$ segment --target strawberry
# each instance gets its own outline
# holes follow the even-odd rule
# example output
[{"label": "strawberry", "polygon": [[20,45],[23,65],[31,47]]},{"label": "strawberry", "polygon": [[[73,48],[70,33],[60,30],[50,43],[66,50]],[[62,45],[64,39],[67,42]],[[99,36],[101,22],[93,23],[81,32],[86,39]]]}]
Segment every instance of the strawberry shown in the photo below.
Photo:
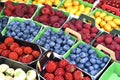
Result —
[{"label": "strawberry", "polygon": [[33,58],[38,58],[40,56],[40,52],[34,50],[32,53],[32,55],[35,57]]},{"label": "strawberry", "polygon": [[54,76],[55,78],[54,74],[50,73],[45,73],[44,76],[45,79],[48,80],[54,80]]},{"label": "strawberry", "polygon": [[10,46],[10,50],[13,51],[14,51],[15,48],[19,47],[19,44],[15,42],[13,42]]},{"label": "strawberry", "polygon": [[70,63],[66,60],[62,60],[58,62],[60,63],[58,64],[60,68],[66,68],[64,67]]},{"label": "strawberry", "polygon": [[1,44],[0,45],[0,49],[4,49],[3,50],[7,49],[6,45],[3,43]]},{"label": "strawberry", "polygon": [[96,41],[97,43],[101,43],[104,42],[104,38],[106,37],[103,36],[101,36],[97,38]]},{"label": "strawberry", "polygon": [[24,53],[29,54],[31,54],[33,50],[32,49],[31,47],[25,47],[24,49]]},{"label": "strawberry", "polygon": [[105,40],[106,44],[111,44],[113,40],[111,37],[106,37]]},{"label": "strawberry", "polygon": [[67,72],[74,72],[76,70],[76,66],[72,64],[68,64],[65,68]]},{"label": "strawberry", "polygon": [[64,80],[63,76],[55,76],[54,80]]},{"label": "strawberry", "polygon": [[18,54],[15,52],[10,52],[9,54],[9,58],[13,60],[18,60]]},{"label": "strawberry", "polygon": [[7,37],[4,41],[4,42],[7,46],[11,45],[14,41],[15,40],[11,37]]},{"label": "strawberry", "polygon": [[35,58],[31,55],[26,55],[22,57],[22,62],[25,63],[29,63],[33,61],[34,59]]},{"label": "strawberry", "polygon": [[[49,61],[46,66],[47,73],[48,72],[54,72],[56,70],[57,66],[57,64],[53,61]],[[52,67],[51,68],[51,66],[52,66]]]},{"label": "strawberry", "polygon": [[63,68],[57,68],[55,72],[55,75],[58,76],[62,76],[66,73],[65,72]]},{"label": "strawberry", "polygon": [[2,50],[1,56],[6,57],[8,57],[10,52],[10,50],[4,50],[3,52]]},{"label": "strawberry", "polygon": [[65,74],[65,80],[73,80],[73,77],[71,73],[67,72]]},{"label": "strawberry", "polygon": [[84,77],[83,80],[92,80],[88,77]]},{"label": "strawberry", "polygon": [[74,78],[74,80],[82,80],[83,79],[83,75],[81,71],[80,70],[76,70],[73,74]]},{"label": "strawberry", "polygon": [[22,55],[23,51],[21,47],[18,47],[14,49],[14,53],[15,51],[19,56]]}]

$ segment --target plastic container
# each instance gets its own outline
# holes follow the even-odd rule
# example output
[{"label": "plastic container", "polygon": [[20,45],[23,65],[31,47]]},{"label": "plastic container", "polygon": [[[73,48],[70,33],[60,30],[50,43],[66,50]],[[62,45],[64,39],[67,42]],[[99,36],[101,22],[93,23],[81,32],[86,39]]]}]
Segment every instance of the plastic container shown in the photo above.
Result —
[{"label": "plastic container", "polygon": [[[16,21],[23,23],[21,22],[26,22],[24,21],[28,20],[35,23],[37,27],[40,27],[40,29],[38,33],[36,34],[39,34],[43,28],[43,25],[42,24],[35,21],[29,20],[30,19],[18,18],[10,18],[10,20],[2,32],[2,35],[6,35],[7,31],[7,29],[8,25],[12,22],[18,22]],[[32,39],[31,43],[33,41]],[[36,36],[33,38],[34,39]]]},{"label": "plastic container", "polygon": [[[14,62],[21,63],[21,64],[30,66],[34,68],[35,68],[35,66],[37,62],[38,59],[39,61],[39,57],[40,59],[43,55],[42,52],[43,54],[41,47],[36,44],[32,43],[31,43],[17,39],[15,39],[13,38],[15,42],[16,42],[21,46],[28,46],[32,48],[34,50],[35,50],[39,51],[41,55],[35,60],[29,63],[24,63],[17,61],[14,60]],[[3,42],[4,42],[4,40],[8,37],[4,36],[0,36],[0,41]],[[11,59],[6,58],[6,59],[11,60]],[[1,57],[2,57],[4,56],[0,56]],[[6,57],[4,57],[4,58],[5,58]]]},{"label": "plastic container", "polygon": [[107,69],[101,76],[99,80],[120,80],[120,73],[119,75],[120,71],[120,64],[116,62],[115,62],[111,64]]},{"label": "plastic container", "polygon": [[[81,44],[85,45],[87,44],[82,41],[78,41],[71,49],[66,52],[67,53],[63,55],[64,60],[65,59],[69,57],[71,53],[72,48],[73,49],[76,49],[80,43]],[[88,74],[94,79],[98,78],[98,77],[103,71],[107,66],[109,63],[111,59],[109,56],[109,59],[109,60],[105,66],[94,76],[89,73],[85,71],[80,68],[79,69]],[[91,46],[92,49],[95,50],[96,54],[97,52],[98,58],[101,58],[107,56],[108,57],[107,55],[106,55],[102,52],[95,48]]]},{"label": "plastic container", "polygon": [[16,69],[20,68],[24,70],[22,71],[28,72],[26,71],[33,70],[35,71],[37,76],[36,79],[39,80],[40,80],[40,76],[39,76],[37,71],[33,68],[22,64],[20,63],[15,62],[15,61],[3,58],[0,56],[0,64],[6,64],[11,68]]}]

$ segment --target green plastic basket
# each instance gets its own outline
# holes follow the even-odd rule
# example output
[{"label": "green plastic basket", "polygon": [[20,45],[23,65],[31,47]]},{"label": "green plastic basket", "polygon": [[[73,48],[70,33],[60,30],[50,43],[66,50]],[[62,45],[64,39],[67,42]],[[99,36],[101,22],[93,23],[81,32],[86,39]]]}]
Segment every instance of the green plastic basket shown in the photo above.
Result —
[{"label": "green plastic basket", "polygon": [[[103,71],[107,66],[109,63],[111,59],[110,57],[106,55],[102,52],[95,48],[91,46],[92,49],[95,50],[96,54],[97,52],[98,58],[102,58],[106,56],[110,59],[109,60],[103,69],[100,71],[94,76],[83,70],[82,71],[86,72],[88,74],[94,78],[94,79],[98,78],[98,77]],[[70,56],[71,52],[72,49],[76,49],[79,45],[80,44],[86,45],[86,43],[82,41],[78,41],[75,45],[70,48],[71,49],[67,51],[63,56],[64,59],[68,58]]]},{"label": "green plastic basket", "polygon": [[99,80],[120,80],[120,63],[114,62],[114,63],[110,65],[107,69],[102,75]]}]

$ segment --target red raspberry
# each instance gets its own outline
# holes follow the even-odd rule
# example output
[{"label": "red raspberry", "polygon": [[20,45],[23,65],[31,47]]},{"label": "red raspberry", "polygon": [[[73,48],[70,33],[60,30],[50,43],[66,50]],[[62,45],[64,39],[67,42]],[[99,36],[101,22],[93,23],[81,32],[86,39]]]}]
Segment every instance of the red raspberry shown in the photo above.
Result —
[{"label": "red raspberry", "polygon": [[16,52],[12,52],[10,53],[9,54],[9,58],[13,60],[18,60],[18,56]]},{"label": "red raspberry", "polygon": [[105,40],[106,45],[107,44],[111,44],[113,40],[111,37],[106,37]]},{"label": "red raspberry", "polygon": [[12,11],[6,8],[4,11],[4,14],[7,16],[11,16],[12,15]]},{"label": "red raspberry", "polygon": [[59,23],[55,23],[54,22],[53,27],[58,28],[60,28],[60,24]]},{"label": "red raspberry", "polygon": [[43,15],[39,17],[39,21],[41,22],[45,22],[49,21],[48,16],[49,15]]},{"label": "red raspberry", "polygon": [[45,15],[49,15],[50,13],[50,9],[45,7],[44,7],[41,9],[41,13]]},{"label": "red raspberry", "polygon": [[105,37],[103,36],[101,36],[97,38],[96,41],[98,43],[102,43],[103,42]]}]

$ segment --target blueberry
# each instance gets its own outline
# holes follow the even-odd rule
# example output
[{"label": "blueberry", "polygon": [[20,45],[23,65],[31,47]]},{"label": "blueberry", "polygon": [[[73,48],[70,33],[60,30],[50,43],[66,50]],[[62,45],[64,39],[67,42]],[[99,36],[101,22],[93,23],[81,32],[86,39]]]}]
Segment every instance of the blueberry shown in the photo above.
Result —
[{"label": "blueberry", "polygon": [[80,62],[81,63],[85,63],[89,60],[87,56],[86,58],[81,59]]},{"label": "blueberry", "polygon": [[105,65],[105,63],[103,63],[99,66],[101,66],[102,69]]},{"label": "blueberry", "polygon": [[73,54],[77,53],[76,52],[76,49],[72,49],[71,52]]},{"label": "blueberry", "polygon": [[55,46],[55,42],[51,41],[50,43],[50,47],[54,47]]},{"label": "blueberry", "polygon": [[50,41],[51,40],[46,40],[46,44],[47,42],[49,45]]},{"label": "blueberry", "polygon": [[93,49],[89,49],[88,53],[91,54],[95,54],[95,51]]},{"label": "blueberry", "polygon": [[50,50],[50,48],[49,44],[45,44],[44,47],[49,50]]},{"label": "blueberry", "polygon": [[80,54],[80,58],[81,56],[83,58],[88,56],[88,54],[84,52],[81,52]]},{"label": "blueberry", "polygon": [[29,30],[25,29],[27,30],[24,30],[24,34],[29,34]]},{"label": "blueberry", "polygon": [[46,41],[46,39],[43,35],[40,39],[40,40],[45,41]]},{"label": "blueberry", "polygon": [[70,39],[70,36],[66,35],[64,36],[64,40],[66,40]]},{"label": "blueberry", "polygon": [[36,36],[38,32],[34,31],[36,32],[33,32],[33,35]]},{"label": "blueberry", "polygon": [[87,67],[91,66],[91,63],[90,62],[86,62],[85,65]]},{"label": "blueberry", "polygon": [[16,28],[15,33],[19,33],[21,31],[17,29]]},{"label": "blueberry", "polygon": [[83,49],[82,47],[82,51],[87,53],[88,49],[84,47]]},{"label": "blueberry", "polygon": [[60,47],[60,44],[55,44],[54,48],[57,49],[61,48]]},{"label": "blueberry", "polygon": [[27,37],[27,35],[25,33],[22,37],[24,38],[22,39],[26,39]]},{"label": "blueberry", "polygon": [[34,31],[34,29],[32,28],[30,28],[30,33],[33,33]]},{"label": "blueberry", "polygon": [[71,58],[69,57],[66,59],[69,61],[71,61]]},{"label": "blueberry", "polygon": [[64,39],[63,44],[67,44],[67,41],[65,40]]},{"label": "blueberry", "polygon": [[20,27],[25,27],[26,26],[25,23],[20,23]]},{"label": "blueberry", "polygon": [[85,48],[90,49],[91,45],[90,44],[86,44],[85,47]]},{"label": "blueberry", "polygon": [[97,61],[97,65],[98,63],[99,65],[103,63],[102,62],[100,59],[95,60]]},{"label": "blueberry", "polygon": [[97,70],[93,70],[89,73],[94,76],[97,74]]},{"label": "blueberry", "polygon": [[103,57],[103,62],[107,63],[109,59],[108,57]]},{"label": "blueberry", "polygon": [[31,27],[35,27],[35,23],[33,22],[31,22],[29,23]]},{"label": "blueberry", "polygon": [[88,70],[89,69],[91,71],[95,68],[93,66],[89,66]]},{"label": "blueberry", "polygon": [[78,63],[77,65],[79,68],[84,69],[84,64],[82,64]]},{"label": "blueberry", "polygon": [[28,25],[30,22],[30,20],[25,20],[25,22],[24,23]]},{"label": "blueberry", "polygon": [[76,59],[75,59],[77,63],[80,62],[80,57],[77,57],[76,55]]},{"label": "blueberry", "polygon": [[62,50],[61,55],[64,55],[65,53],[65,51],[63,51]]},{"label": "blueberry", "polygon": [[93,58],[97,58],[97,54],[91,54],[90,57]]},{"label": "blueberry", "polygon": [[13,38],[20,39],[18,38],[20,37],[16,36]]},{"label": "blueberry", "polygon": [[90,58],[90,62],[93,64],[97,63],[96,62],[96,59],[94,58]]},{"label": "blueberry", "polygon": [[58,38],[56,36],[52,36],[51,39],[53,41],[54,41]]},{"label": "blueberry", "polygon": [[98,69],[99,67],[99,65],[97,64],[92,65],[94,66],[94,69]]},{"label": "blueberry", "polygon": [[17,33],[13,32],[12,31],[11,36],[15,37],[13,36],[16,36],[16,34]]},{"label": "blueberry", "polygon": [[48,37],[49,35],[50,37],[50,32],[47,32],[47,30],[44,34],[44,36]]},{"label": "blueberry", "polygon": [[20,37],[24,34],[21,32],[20,32],[16,35],[19,37]]},{"label": "blueberry", "polygon": [[10,22],[9,25],[12,26],[13,26],[14,23],[15,25],[15,22]]},{"label": "blueberry", "polygon": [[73,64],[76,65],[76,62],[74,61],[69,61]]},{"label": "blueberry", "polygon": [[64,31],[60,30],[58,34],[58,35],[62,36],[60,35],[64,35]]},{"label": "blueberry", "polygon": [[14,31],[16,30],[16,27],[12,27],[11,30]]},{"label": "blueberry", "polygon": [[39,45],[42,46],[44,46],[44,42],[43,41],[39,41]]},{"label": "blueberry", "polygon": [[64,44],[63,49],[66,51],[70,49],[70,46],[66,45],[65,46]]},{"label": "blueberry", "polygon": [[83,69],[85,70],[83,71],[88,72],[88,69],[86,68]]},{"label": "blueberry", "polygon": [[54,51],[52,47],[50,50],[53,51]]},{"label": "blueberry", "polygon": [[85,45],[81,44],[80,43],[79,48],[83,48],[84,46]]},{"label": "blueberry", "polygon": [[76,58],[76,55],[74,54],[70,54],[70,58],[73,60],[77,59]]},{"label": "blueberry", "polygon": [[78,48],[76,50],[76,54],[80,54],[81,50],[82,49]]},{"label": "blueberry", "polygon": [[67,41],[68,46],[69,44],[71,47],[74,43],[74,41],[70,39]]},{"label": "blueberry", "polygon": [[62,39],[58,38],[57,40],[56,38],[56,42],[59,44],[63,43],[62,42]]},{"label": "blueberry", "polygon": [[55,52],[59,54],[60,52],[60,50],[59,49],[55,49]]}]

